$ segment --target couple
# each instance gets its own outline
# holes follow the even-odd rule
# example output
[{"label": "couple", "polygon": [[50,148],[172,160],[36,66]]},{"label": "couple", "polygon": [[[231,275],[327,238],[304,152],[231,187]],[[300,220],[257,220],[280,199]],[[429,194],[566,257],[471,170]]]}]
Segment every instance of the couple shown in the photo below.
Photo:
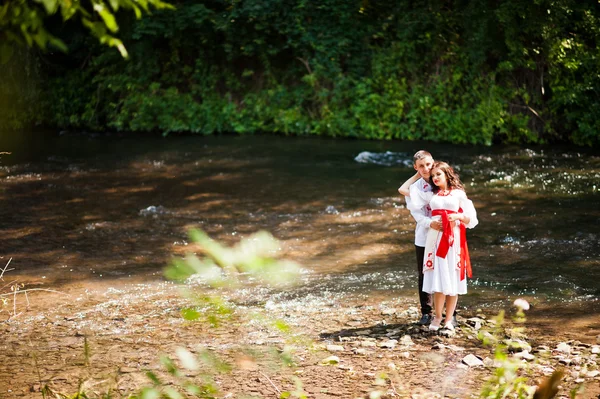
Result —
[{"label": "couple", "polygon": [[[422,150],[413,155],[413,165],[417,173],[406,181],[398,190],[406,199],[407,207],[416,221],[415,240],[419,278],[419,293],[421,305],[422,317],[418,324],[425,325],[429,323],[429,329],[434,332],[443,327],[454,331],[456,320],[454,316],[459,294],[467,294],[467,276],[471,278],[471,267],[466,240],[466,228],[474,228],[478,223],[476,212],[472,203],[467,197],[458,175],[451,166],[444,162],[435,162],[429,152]],[[435,314],[432,319],[431,295],[432,295]],[[444,321],[442,313],[444,306],[446,311]]]}]

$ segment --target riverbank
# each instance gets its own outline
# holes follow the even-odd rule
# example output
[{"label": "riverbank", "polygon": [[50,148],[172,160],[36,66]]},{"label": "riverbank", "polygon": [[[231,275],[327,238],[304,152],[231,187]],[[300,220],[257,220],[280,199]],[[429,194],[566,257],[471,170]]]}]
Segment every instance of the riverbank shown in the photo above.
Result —
[{"label": "riverbank", "polygon": [[[205,323],[184,321],[179,310],[189,305],[174,284],[166,282],[132,284],[113,282],[96,285],[93,290],[83,286],[65,286],[62,293],[31,292],[29,310],[19,307],[23,314],[1,324],[3,339],[0,355],[0,385],[2,398],[39,398],[44,385],[57,393],[74,394],[80,385],[92,398],[111,391],[114,398],[126,397],[151,383],[144,373],[148,370],[169,381],[160,360],[161,353],[175,357],[177,348],[182,347],[198,355],[207,349],[234,366],[232,372],[217,374],[214,379],[219,398],[258,397],[279,397],[281,391],[295,390],[294,376],[298,378],[308,398],[366,398],[373,391],[385,392],[384,397],[406,397],[417,398],[440,397],[466,398],[476,395],[494,371],[494,356],[491,348],[483,346],[476,337],[479,330],[493,330],[492,316],[464,310],[460,318],[460,327],[454,334],[432,333],[414,323],[418,316],[413,298],[384,298],[365,295],[313,294],[300,297],[286,296],[257,289],[236,293],[234,318],[214,328]],[[523,374],[531,384],[558,369],[565,371],[558,397],[568,397],[570,391],[583,384],[586,389],[577,398],[595,398],[600,394],[599,343],[574,341],[559,333],[551,337],[535,335],[528,329],[530,349],[512,354],[523,359],[527,372]],[[283,366],[270,355],[272,349],[293,348],[293,367]],[[272,319],[283,320],[292,331],[284,334],[270,323],[248,316],[258,311]],[[185,372],[191,380],[197,380],[208,368]]]}]

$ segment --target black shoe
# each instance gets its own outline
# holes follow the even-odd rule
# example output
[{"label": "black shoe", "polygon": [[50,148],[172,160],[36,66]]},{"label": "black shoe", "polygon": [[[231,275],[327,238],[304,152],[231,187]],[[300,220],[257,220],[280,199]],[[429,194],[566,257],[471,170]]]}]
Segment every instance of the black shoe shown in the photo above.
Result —
[{"label": "black shoe", "polygon": [[419,325],[428,325],[431,323],[432,319],[433,318],[431,314],[423,314],[419,321],[416,323]]}]

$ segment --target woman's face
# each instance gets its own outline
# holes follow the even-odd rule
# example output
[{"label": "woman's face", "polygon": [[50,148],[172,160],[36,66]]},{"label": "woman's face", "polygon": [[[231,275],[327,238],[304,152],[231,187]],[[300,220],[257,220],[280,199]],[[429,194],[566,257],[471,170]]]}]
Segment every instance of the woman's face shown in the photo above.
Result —
[{"label": "woman's face", "polygon": [[447,179],[445,174],[441,169],[437,168],[431,170],[431,177],[434,184],[441,189],[446,189],[447,187]]}]

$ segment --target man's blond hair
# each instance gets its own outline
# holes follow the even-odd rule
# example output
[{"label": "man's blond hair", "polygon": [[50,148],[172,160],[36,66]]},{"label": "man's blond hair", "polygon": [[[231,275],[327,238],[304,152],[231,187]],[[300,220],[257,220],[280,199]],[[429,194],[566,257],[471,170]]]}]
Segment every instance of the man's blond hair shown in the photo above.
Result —
[{"label": "man's blond hair", "polygon": [[416,162],[424,158],[429,157],[433,159],[432,154],[425,150],[420,150],[416,152],[413,157],[413,164],[414,164],[418,163]]}]

